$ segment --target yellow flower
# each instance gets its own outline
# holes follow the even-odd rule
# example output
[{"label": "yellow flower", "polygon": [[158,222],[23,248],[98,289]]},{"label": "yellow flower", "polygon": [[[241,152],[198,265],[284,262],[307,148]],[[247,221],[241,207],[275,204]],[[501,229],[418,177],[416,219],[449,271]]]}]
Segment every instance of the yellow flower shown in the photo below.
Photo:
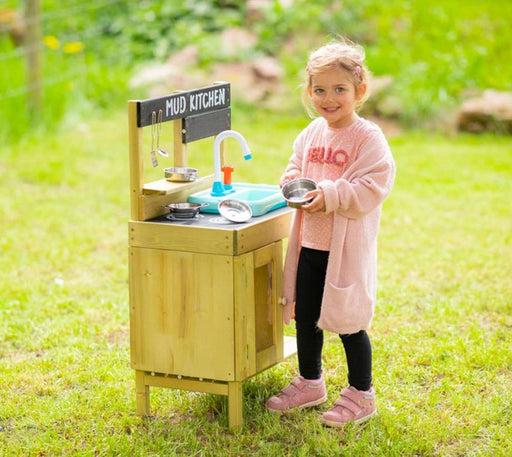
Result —
[{"label": "yellow flower", "polygon": [[67,43],[63,46],[63,49],[64,53],[71,54],[78,53],[84,50],[84,46],[83,42],[79,42],[75,42]]},{"label": "yellow flower", "polygon": [[43,44],[52,50],[56,50],[59,48],[60,44],[59,40],[54,36],[52,35],[48,35],[50,36],[45,36],[43,39]]}]

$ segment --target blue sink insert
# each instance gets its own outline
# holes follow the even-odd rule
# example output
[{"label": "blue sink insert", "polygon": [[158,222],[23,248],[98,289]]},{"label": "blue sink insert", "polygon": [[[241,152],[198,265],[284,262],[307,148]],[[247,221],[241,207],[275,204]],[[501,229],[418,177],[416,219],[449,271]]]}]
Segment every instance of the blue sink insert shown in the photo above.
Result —
[{"label": "blue sink insert", "polygon": [[202,208],[200,212],[211,213],[219,213],[218,208],[219,202],[225,199],[233,199],[240,200],[248,204],[251,209],[254,216],[260,216],[274,210],[287,205],[281,193],[279,186],[275,185],[240,183],[233,183],[232,187],[226,195],[220,196],[211,196],[211,188],[189,195],[188,202],[193,203],[208,204],[208,206]]}]

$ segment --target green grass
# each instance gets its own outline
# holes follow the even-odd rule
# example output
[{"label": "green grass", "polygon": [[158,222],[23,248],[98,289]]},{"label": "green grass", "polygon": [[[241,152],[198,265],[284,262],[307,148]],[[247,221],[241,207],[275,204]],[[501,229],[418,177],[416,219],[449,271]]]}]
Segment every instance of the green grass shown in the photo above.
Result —
[{"label": "green grass", "polygon": [[[444,137],[423,133],[406,133],[390,140],[398,168],[396,185],[384,208],[380,239],[378,307],[371,333],[374,349],[374,374],[379,415],[365,425],[339,431],[321,427],[318,414],[329,406],[279,417],[265,412],[264,400],[285,385],[297,371],[294,358],[244,383],[245,427],[238,433],[228,432],[226,397],[152,388],[152,418],[144,420],[135,415],[134,373],[129,364],[127,237],[129,202],[127,135],[125,112],[99,122],[84,124],[70,131],[0,148],[1,215],[0,299],[0,448],[5,456],[49,456],[60,455],[213,456],[454,455],[511,455],[512,432],[509,423],[512,412],[512,287],[509,274],[512,269],[512,145],[509,137],[476,136]],[[255,159],[244,163],[236,145],[230,146],[229,157],[236,167],[235,180],[276,182],[288,159],[294,137],[307,120],[260,112],[250,115],[235,110],[233,127],[247,137]],[[325,371],[331,404],[347,378],[342,348],[336,336],[328,335],[325,351]],[[205,174],[211,173],[211,147],[207,141],[190,147],[190,161]],[[170,132],[163,131],[163,146],[170,148]]]}]

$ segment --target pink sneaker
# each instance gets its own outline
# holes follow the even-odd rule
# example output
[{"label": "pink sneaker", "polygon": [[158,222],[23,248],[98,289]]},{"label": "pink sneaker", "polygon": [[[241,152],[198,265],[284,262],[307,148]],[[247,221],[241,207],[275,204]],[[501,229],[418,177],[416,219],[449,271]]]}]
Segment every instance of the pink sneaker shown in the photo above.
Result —
[{"label": "pink sneaker", "polygon": [[322,415],[322,420],[325,425],[333,427],[341,427],[350,422],[358,424],[367,420],[375,414],[376,414],[375,391],[372,386],[369,391],[360,391],[351,386],[342,390],[340,398],[336,401],[334,407]]},{"label": "pink sneaker", "polygon": [[322,376],[319,380],[308,380],[299,375],[294,379],[290,385],[285,388],[278,394],[267,400],[266,405],[267,409],[272,412],[283,412],[295,408],[303,408],[315,406],[324,403],[327,398],[326,390],[324,381]]}]

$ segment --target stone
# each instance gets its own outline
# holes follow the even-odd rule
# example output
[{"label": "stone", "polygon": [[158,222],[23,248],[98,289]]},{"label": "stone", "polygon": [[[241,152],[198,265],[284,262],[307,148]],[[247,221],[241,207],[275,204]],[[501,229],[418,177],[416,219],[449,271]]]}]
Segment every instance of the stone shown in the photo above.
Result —
[{"label": "stone", "polygon": [[254,73],[256,79],[261,79],[267,81],[276,81],[280,80],[283,76],[283,71],[281,67],[276,59],[271,57],[264,57],[253,61],[251,66]]},{"label": "stone", "polygon": [[166,63],[173,67],[185,68],[192,67],[197,65],[199,60],[199,51],[196,45],[189,45],[184,48],[178,52],[174,53],[168,59]]},{"label": "stone", "polygon": [[172,54],[165,63],[158,63],[147,65],[133,76],[129,83],[130,87],[152,86],[151,92],[154,92],[153,87],[159,87],[165,83],[173,87],[178,87],[186,91],[192,83],[197,82],[197,78],[190,78],[198,64],[199,52],[196,46],[190,45],[176,53]]},{"label": "stone", "polygon": [[242,52],[247,50],[256,45],[258,39],[255,33],[249,31],[238,27],[233,27],[226,29],[221,33],[220,38],[222,54],[227,57],[237,56]]},{"label": "stone", "polygon": [[146,66],[132,77],[129,82],[129,86],[133,88],[142,86],[155,84],[168,79],[173,75],[173,71],[172,67],[168,64],[152,64]]},{"label": "stone", "polygon": [[464,102],[456,114],[456,130],[474,133],[495,132],[512,134],[512,93],[488,89],[480,96],[469,99]]},{"label": "stone", "polygon": [[215,64],[210,68],[208,76],[214,81],[221,80],[230,82],[233,96],[239,100],[244,100],[251,103],[257,103],[262,106],[271,107],[283,105],[283,97],[286,97],[283,79],[284,72],[276,60],[272,58],[261,58],[253,61],[241,62],[229,62]]},{"label": "stone", "polygon": [[381,76],[372,76],[369,84],[370,90],[370,94],[368,98],[361,109],[361,113],[364,115],[376,115],[385,118],[398,118],[401,111],[401,103],[398,97],[390,95],[391,93],[390,89],[394,82],[394,78],[390,75],[383,75]]}]

